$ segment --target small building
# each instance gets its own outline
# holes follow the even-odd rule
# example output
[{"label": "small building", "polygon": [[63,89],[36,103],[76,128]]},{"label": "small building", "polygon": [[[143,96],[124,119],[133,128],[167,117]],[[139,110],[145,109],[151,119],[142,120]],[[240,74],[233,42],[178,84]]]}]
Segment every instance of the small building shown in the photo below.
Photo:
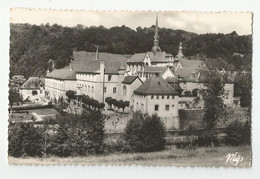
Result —
[{"label": "small building", "polygon": [[141,85],[141,86],[134,91],[134,111],[139,111],[139,109],[142,113],[146,113],[150,115],[157,113],[159,117],[163,119],[167,129],[171,129],[173,128],[178,129],[179,127],[178,107],[179,97],[179,93],[173,88],[161,77],[152,77],[148,79]]},{"label": "small building", "polygon": [[23,100],[25,100],[27,99],[34,102],[39,102],[41,101],[41,97],[44,97],[44,80],[38,77],[30,77],[20,88],[20,93],[22,96]]},{"label": "small building", "polygon": [[123,100],[131,102],[130,103],[130,109],[132,109],[134,104],[134,90],[135,90],[142,84],[142,80],[137,76],[126,76],[122,82],[123,86],[122,84],[122,89],[121,89],[123,92]]}]

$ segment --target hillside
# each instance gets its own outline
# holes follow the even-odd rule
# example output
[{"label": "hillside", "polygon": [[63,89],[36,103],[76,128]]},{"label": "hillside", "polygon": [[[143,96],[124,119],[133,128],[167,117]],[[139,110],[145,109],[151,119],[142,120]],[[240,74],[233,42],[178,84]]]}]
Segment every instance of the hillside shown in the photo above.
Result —
[{"label": "hillside", "polygon": [[[147,28],[143,28],[139,27],[135,30],[129,28],[125,26],[108,28],[102,26],[96,27],[85,27],[81,25],[74,27],[64,27],[56,24],[52,25],[47,24],[38,26],[26,24],[10,24],[10,76],[17,74],[23,75],[27,78],[30,76],[43,76],[48,68],[50,59],[54,59],[56,68],[61,68],[67,65],[73,56],[73,51],[95,51],[98,44],[100,52],[106,52],[118,54],[134,54],[134,53],[150,51],[153,44],[154,26]],[[205,54],[207,58],[212,58],[221,57],[230,63],[229,57],[232,57],[233,53],[252,54],[252,41],[251,36],[239,36],[234,32],[230,34],[204,34],[200,35],[182,30],[176,30],[164,28],[160,28],[159,31],[161,49],[174,55],[177,54],[179,42],[183,42],[184,52],[185,56],[193,56],[200,53]]]}]

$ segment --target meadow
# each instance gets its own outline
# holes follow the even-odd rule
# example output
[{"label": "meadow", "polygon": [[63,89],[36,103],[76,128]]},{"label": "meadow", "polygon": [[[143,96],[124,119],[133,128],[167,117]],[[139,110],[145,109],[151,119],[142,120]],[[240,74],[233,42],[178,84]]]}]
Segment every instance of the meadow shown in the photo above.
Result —
[{"label": "meadow", "polygon": [[[163,151],[146,153],[117,153],[106,155],[94,156],[76,157],[56,158],[58,157],[36,158],[19,158],[9,157],[9,164],[31,164],[29,165],[39,164],[43,165],[50,164],[69,164],[92,165],[145,165],[156,166],[161,165],[166,166],[189,166],[193,167],[197,166],[214,167],[250,167],[252,160],[252,153],[251,146],[240,146],[234,147],[230,146],[214,147],[213,149],[209,147],[200,147],[193,150],[189,149],[179,149],[172,147],[167,147],[167,149]],[[228,154],[234,154],[237,153],[236,157],[228,161],[227,160]]]}]

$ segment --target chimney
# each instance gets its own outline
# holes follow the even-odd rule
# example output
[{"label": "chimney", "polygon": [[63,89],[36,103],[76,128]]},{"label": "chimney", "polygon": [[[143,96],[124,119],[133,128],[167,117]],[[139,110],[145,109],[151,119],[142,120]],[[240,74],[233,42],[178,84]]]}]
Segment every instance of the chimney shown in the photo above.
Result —
[{"label": "chimney", "polygon": [[102,83],[102,101],[104,104],[104,89],[105,85],[104,87],[105,81],[105,62],[106,61],[102,60],[100,62],[100,79]]},{"label": "chimney", "polygon": [[99,57],[98,46],[96,48],[96,60],[99,60]]},{"label": "chimney", "polygon": [[71,59],[70,66],[70,71],[74,70],[73,69],[72,65],[72,61]]}]

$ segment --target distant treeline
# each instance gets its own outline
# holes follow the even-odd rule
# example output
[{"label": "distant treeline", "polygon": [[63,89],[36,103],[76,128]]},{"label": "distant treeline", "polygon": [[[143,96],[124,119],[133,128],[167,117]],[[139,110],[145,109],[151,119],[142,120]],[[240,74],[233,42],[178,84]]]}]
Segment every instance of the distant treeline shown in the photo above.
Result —
[{"label": "distant treeline", "polygon": [[[146,28],[139,27],[134,30],[125,26],[108,28],[102,26],[96,27],[87,27],[80,25],[73,27],[64,27],[56,24],[52,25],[47,24],[45,25],[15,24],[10,24],[10,76],[17,74],[23,75],[27,78],[30,76],[44,76],[49,65],[48,63],[50,59],[54,59],[56,68],[61,68],[68,64],[72,56],[74,50],[81,51],[95,51],[98,44],[99,51],[120,54],[131,54],[150,51],[153,45],[154,27]],[[215,58],[220,57],[230,63],[230,59],[234,53],[248,54],[252,54],[252,38],[250,35],[240,36],[233,32],[229,34],[204,34],[200,35],[182,30],[176,30],[164,28],[159,28],[160,46],[162,50],[177,55],[179,43],[182,42],[185,56],[191,56],[202,53],[209,58]]]}]

